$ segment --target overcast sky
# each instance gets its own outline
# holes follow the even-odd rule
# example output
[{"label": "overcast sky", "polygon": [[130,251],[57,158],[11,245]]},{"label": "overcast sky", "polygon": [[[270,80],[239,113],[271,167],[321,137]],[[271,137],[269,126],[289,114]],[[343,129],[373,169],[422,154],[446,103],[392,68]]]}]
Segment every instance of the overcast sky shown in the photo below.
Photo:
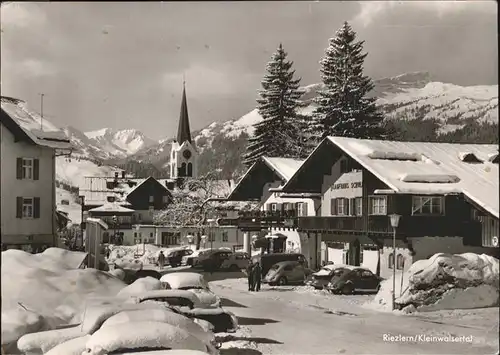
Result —
[{"label": "overcast sky", "polygon": [[369,53],[365,65],[365,72],[374,79],[414,71],[429,71],[436,80],[463,85],[497,84],[498,73],[497,22],[497,5],[495,1],[363,2],[195,2],[25,3],[1,3],[1,94],[27,100],[30,107],[39,110],[39,93],[44,93],[44,115],[59,126],[71,125],[84,131],[108,127],[120,129],[135,128],[155,139],[174,136],[178,121],[183,73],[185,73],[190,117],[192,129],[199,129],[212,122],[238,118],[254,108],[256,95],[266,63],[281,41],[304,85],[319,82],[318,62],[335,31],[347,20],[365,43],[365,50]]}]

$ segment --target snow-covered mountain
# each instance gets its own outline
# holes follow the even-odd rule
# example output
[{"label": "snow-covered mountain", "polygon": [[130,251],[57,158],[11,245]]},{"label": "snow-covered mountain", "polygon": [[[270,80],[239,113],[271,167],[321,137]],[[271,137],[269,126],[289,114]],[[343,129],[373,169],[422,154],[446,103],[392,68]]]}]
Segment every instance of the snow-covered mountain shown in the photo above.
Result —
[{"label": "snow-covered mountain", "polygon": [[88,139],[95,143],[105,151],[115,156],[127,156],[135,153],[141,149],[148,147],[156,143],[155,141],[147,137],[141,132],[135,129],[115,130],[109,128],[106,128],[95,131],[87,132],[83,133]]},{"label": "snow-covered mountain", "polygon": [[[498,122],[498,85],[480,86],[461,86],[433,81],[431,75],[426,72],[414,72],[393,77],[374,80],[375,86],[370,95],[377,98],[377,103],[387,118],[394,119],[419,120],[434,119],[438,121],[442,131],[454,130],[473,120],[480,122]],[[255,109],[239,118],[223,122],[214,122],[203,129],[193,133],[194,138],[201,151],[211,146],[215,137],[222,138],[235,139],[243,133],[253,135],[253,125],[263,119]],[[156,145],[140,150],[131,157],[139,161],[151,162],[164,167],[169,157],[171,139],[163,139]],[[323,86],[322,84],[313,84],[303,88],[305,92],[301,99],[308,105],[300,110],[302,114],[309,115],[314,111],[312,100]]]}]

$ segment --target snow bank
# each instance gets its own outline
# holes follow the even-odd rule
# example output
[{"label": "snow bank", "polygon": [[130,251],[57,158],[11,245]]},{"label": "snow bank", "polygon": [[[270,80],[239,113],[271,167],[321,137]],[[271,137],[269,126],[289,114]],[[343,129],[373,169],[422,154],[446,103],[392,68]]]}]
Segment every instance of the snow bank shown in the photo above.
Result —
[{"label": "snow bank", "polygon": [[171,248],[164,248],[160,247],[150,244],[141,245],[127,246],[121,246],[109,244],[110,254],[108,259],[108,263],[125,264],[132,263],[135,259],[141,262],[145,265],[154,264],[158,258],[160,251],[167,255],[171,252],[176,250],[189,248],[188,246],[184,246]]},{"label": "snow bank", "polygon": [[87,297],[94,295],[99,296],[116,295],[125,285],[122,281],[105,272],[93,269],[75,269],[84,257],[85,253],[72,252],[56,248],[49,248],[44,253],[36,254],[31,254],[18,250],[9,250],[2,252],[1,278],[2,296],[2,345],[19,339],[24,333],[52,329],[61,324],[68,324],[74,316],[79,315],[83,309]]},{"label": "snow bank", "polygon": [[117,296],[120,297],[132,296],[133,295],[138,294],[149,291],[162,289],[161,281],[152,277],[146,277],[144,278],[140,278],[133,282],[132,284],[127,286],[120,291]]},{"label": "snow bank", "polygon": [[132,322],[134,323],[139,322],[155,322],[166,323],[184,329],[204,342],[209,343],[215,339],[215,337],[213,333],[205,331],[201,326],[189,318],[179,314],[175,313],[168,309],[160,307],[156,309],[153,308],[149,309],[126,311],[121,312],[109,318],[102,324],[101,328],[108,327],[113,327],[117,325]]},{"label": "snow bank", "polygon": [[[483,254],[466,253],[457,255],[438,253],[428,259],[416,261],[403,275],[403,285],[401,293],[401,272],[396,276],[396,307],[409,312],[414,310],[421,311],[448,309],[460,309],[490,307],[498,304],[499,296],[499,262],[496,258]],[[382,282],[380,290],[373,301],[372,306],[381,310],[391,310],[392,278]]]},{"label": "snow bank", "polygon": [[86,335],[84,336],[69,340],[58,345],[48,351],[43,354],[45,355],[81,355],[85,352],[86,348],[86,342],[90,339],[90,335]]},{"label": "snow bank", "polygon": [[186,349],[203,351],[207,350],[206,345],[200,340],[183,329],[176,327],[166,323],[154,322],[128,322],[130,323],[117,324],[112,327],[104,327],[95,332],[88,341],[86,345],[88,355],[103,355],[121,349],[133,349],[141,347],[159,348]]}]

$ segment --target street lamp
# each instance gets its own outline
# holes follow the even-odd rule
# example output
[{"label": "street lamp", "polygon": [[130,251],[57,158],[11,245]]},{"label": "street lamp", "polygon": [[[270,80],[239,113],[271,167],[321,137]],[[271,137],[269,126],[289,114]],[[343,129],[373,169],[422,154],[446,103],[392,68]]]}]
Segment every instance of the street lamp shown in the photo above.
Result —
[{"label": "street lamp", "polygon": [[116,244],[118,244],[117,241],[118,241],[117,234],[117,224],[118,220],[116,215],[114,215],[113,217],[112,215],[112,220],[114,228],[114,240]]},{"label": "street lamp", "polygon": [[391,225],[393,229],[393,277],[392,298],[392,310],[396,309],[395,308],[395,296],[396,274],[396,233],[399,223],[401,216],[397,214],[392,214],[390,215],[389,216]]}]

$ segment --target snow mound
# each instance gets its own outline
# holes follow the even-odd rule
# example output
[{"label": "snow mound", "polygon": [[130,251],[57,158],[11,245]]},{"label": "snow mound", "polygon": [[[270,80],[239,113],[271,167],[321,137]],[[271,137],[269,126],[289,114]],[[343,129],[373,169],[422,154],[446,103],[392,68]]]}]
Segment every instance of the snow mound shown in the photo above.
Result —
[{"label": "snow mound", "polygon": [[18,349],[24,353],[36,353],[40,351],[45,353],[59,344],[86,335],[78,326],[74,326],[74,327],[37,332],[26,334],[20,338],[17,343]]},{"label": "snow mound", "polygon": [[182,246],[183,247],[165,248],[160,247],[150,244],[145,244],[143,248],[143,245],[126,246],[110,245],[108,246],[110,250],[110,255],[108,259],[108,263],[124,264],[133,262],[135,260],[139,261],[146,265],[154,264],[158,258],[160,251],[167,255],[172,251],[189,248]]},{"label": "snow mound", "polygon": [[[406,312],[448,309],[460,309],[490,307],[498,304],[499,296],[499,262],[496,258],[483,254],[466,253],[457,255],[438,253],[428,259],[416,261],[402,276],[400,272],[396,277],[396,309],[402,309]],[[382,282],[381,287],[373,302],[372,306],[384,310],[391,310],[392,278]]]},{"label": "snow mound", "polygon": [[117,325],[132,322],[155,322],[166,323],[184,329],[204,342],[209,343],[215,339],[214,334],[206,331],[198,324],[189,318],[173,312],[166,308],[160,308],[156,309],[153,308],[149,309],[126,311],[121,312],[109,318],[102,324],[101,328],[108,327],[113,327]]},{"label": "snow mound", "polygon": [[[75,269],[84,258],[85,253],[71,252],[56,248],[49,248],[44,253],[36,254],[31,254],[18,250],[9,250],[2,252],[1,278],[2,296],[2,344],[7,344],[18,339],[25,333],[50,329],[63,324],[68,324],[73,317],[80,314],[85,303],[85,299],[90,296],[105,296],[116,295],[125,285],[122,281],[105,272],[93,269]],[[32,297],[35,291],[38,297]]]},{"label": "snow mound", "polygon": [[133,295],[138,294],[149,291],[162,289],[161,281],[152,277],[146,277],[144,278],[140,278],[135,281],[130,285],[127,286],[120,291],[117,296],[120,297],[132,296]]},{"label": "snow mound", "polygon": [[84,336],[69,340],[58,345],[54,347],[47,352],[44,353],[44,355],[81,355],[86,349],[86,342],[90,339],[90,335],[86,335]]},{"label": "snow mound", "polygon": [[142,348],[142,347],[155,348],[162,350],[166,348],[175,349],[186,349],[204,351],[207,349],[206,345],[200,340],[186,331],[170,324],[157,322],[136,322],[130,323],[117,324],[112,327],[104,327],[95,332],[88,341],[86,345],[88,355],[103,355],[120,350]]}]

